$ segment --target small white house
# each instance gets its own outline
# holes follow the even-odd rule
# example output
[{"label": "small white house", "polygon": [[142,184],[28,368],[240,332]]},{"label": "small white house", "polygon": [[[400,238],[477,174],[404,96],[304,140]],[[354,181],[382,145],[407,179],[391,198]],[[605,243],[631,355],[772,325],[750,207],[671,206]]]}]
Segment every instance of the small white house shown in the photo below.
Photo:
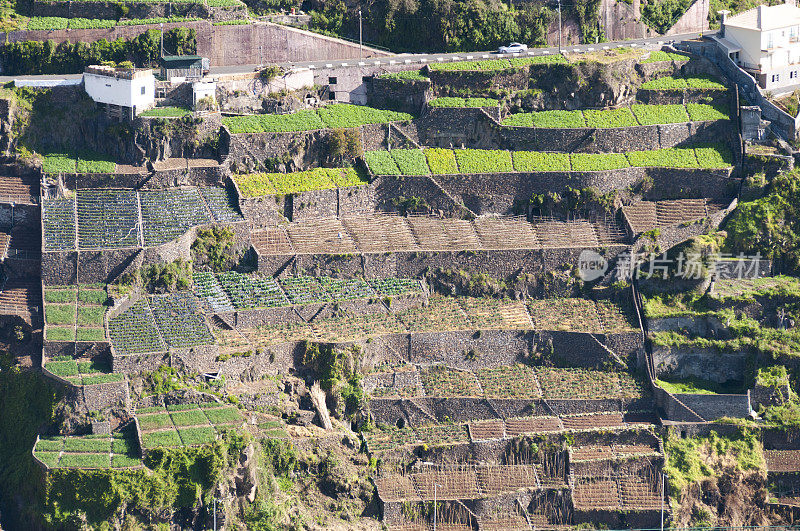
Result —
[{"label": "small white house", "polygon": [[800,9],[791,1],[773,6],[762,5],[731,17],[728,11],[721,11],[721,28],[717,41],[736,64],[753,75],[762,89],[773,90],[800,84]]},{"label": "small white house", "polygon": [[[215,105],[216,82],[208,81],[197,81],[192,83],[193,103],[193,108],[197,110],[198,104],[202,101],[213,102]],[[202,110],[208,110],[207,108]]]},{"label": "small white house", "polygon": [[84,87],[88,95],[97,103],[106,105],[107,113],[121,117],[132,118],[144,111],[153,107],[155,102],[155,77],[150,69],[117,69],[107,66],[89,66],[83,74]]}]

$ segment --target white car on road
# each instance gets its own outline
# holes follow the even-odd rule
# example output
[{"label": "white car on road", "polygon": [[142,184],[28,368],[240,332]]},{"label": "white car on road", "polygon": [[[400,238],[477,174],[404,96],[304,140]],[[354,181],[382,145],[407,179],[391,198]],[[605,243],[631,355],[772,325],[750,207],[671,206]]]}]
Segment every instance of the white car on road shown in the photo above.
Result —
[{"label": "white car on road", "polygon": [[516,53],[525,52],[528,50],[528,46],[526,44],[516,43],[511,43],[507,46],[502,46],[498,48],[498,53],[502,54],[511,53]]}]

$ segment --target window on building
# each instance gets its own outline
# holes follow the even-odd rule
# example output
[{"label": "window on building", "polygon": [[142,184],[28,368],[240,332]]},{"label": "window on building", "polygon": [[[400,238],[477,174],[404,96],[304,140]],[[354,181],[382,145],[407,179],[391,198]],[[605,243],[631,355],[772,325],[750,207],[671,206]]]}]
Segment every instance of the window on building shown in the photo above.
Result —
[{"label": "window on building", "polygon": [[328,84],[333,85],[333,84],[337,84],[337,77],[329,77],[328,80]]},{"label": "window on building", "polygon": [[779,74],[773,74],[771,79],[773,83],[774,82],[778,82],[779,80]]},{"label": "window on building", "polygon": [[147,87],[143,86],[141,88],[141,94],[144,95],[146,94],[146,88]]},{"label": "window on building", "polygon": [[797,77],[797,71],[794,71],[790,72],[790,79],[793,79]]},{"label": "window on building", "polygon": [[334,100],[336,99],[336,95],[335,92],[331,91],[329,94],[329,100]]}]

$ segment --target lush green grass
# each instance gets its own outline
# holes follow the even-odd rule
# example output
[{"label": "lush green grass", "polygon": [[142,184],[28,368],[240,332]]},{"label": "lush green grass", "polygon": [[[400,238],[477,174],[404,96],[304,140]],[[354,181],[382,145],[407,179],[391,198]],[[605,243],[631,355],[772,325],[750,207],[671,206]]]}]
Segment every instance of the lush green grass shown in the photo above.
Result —
[{"label": "lush green grass", "polygon": [[77,363],[74,361],[54,361],[52,362],[47,362],[44,367],[50,372],[55,375],[64,377],[69,376],[74,376],[79,374]]},{"label": "lush green grass", "polygon": [[430,169],[433,174],[458,174],[459,170],[453,150],[441,148],[429,148],[424,150],[425,155]]},{"label": "lush green grass", "polygon": [[430,79],[422,74],[422,70],[408,70],[391,73],[388,73],[378,76],[383,79],[390,79],[400,81],[430,81]]},{"label": "lush green grass", "polygon": [[119,373],[112,373],[108,374],[100,374],[89,376],[84,376],[82,380],[83,385],[93,385],[109,383],[116,383],[124,381],[124,375]]},{"label": "lush green grass", "polygon": [[54,289],[46,288],[44,294],[44,301],[48,303],[65,303],[74,302],[76,299],[76,292],[74,288]]},{"label": "lush green grass", "polygon": [[149,430],[163,428],[173,425],[169,414],[163,413],[158,414],[155,414],[138,417],[140,428],[143,430]]},{"label": "lush green grass", "polygon": [[186,411],[179,411],[170,413],[173,423],[177,426],[195,426],[208,425],[208,421],[203,412],[198,409]]},{"label": "lush green grass", "polygon": [[717,393],[709,388],[706,384],[711,382],[706,382],[694,379],[678,380],[670,382],[659,379],[655,383],[659,386],[670,393],[675,394],[705,394],[712,395]]},{"label": "lush green grass", "polygon": [[290,114],[282,115],[265,114],[229,117],[223,117],[222,122],[233,134],[244,133],[279,132],[295,132],[324,129],[325,125],[315,110],[301,110]]},{"label": "lush green grass", "polygon": [[589,154],[587,153],[572,153],[571,158],[573,171],[592,171],[609,170],[625,168],[630,166],[625,154],[619,153]]},{"label": "lush green grass", "polygon": [[692,148],[672,148],[667,149],[648,151],[639,151],[627,153],[629,162],[632,167],[657,167],[680,168],[695,168],[699,167],[695,153]]},{"label": "lush green grass", "polygon": [[189,446],[207,444],[213,442],[216,438],[216,433],[213,427],[199,427],[195,428],[189,428],[179,429],[178,431],[181,440],[185,446]]},{"label": "lush green grass", "polygon": [[313,190],[332,189],[337,187],[352,186],[366,184],[366,180],[353,168],[316,168],[308,171],[289,173],[273,173],[239,174],[234,177],[244,197],[256,197],[268,195],[285,195]]},{"label": "lush green grass", "polygon": [[682,91],[688,87],[686,80],[681,77],[669,76],[665,76],[646,81],[640,88],[643,90],[670,91]]},{"label": "lush green grass", "polygon": [[650,53],[649,58],[641,62],[643,64],[668,61],[687,61],[691,58],[689,56],[681,53],[670,52],[659,50]]},{"label": "lush green grass", "polygon": [[110,438],[96,439],[81,437],[66,437],[64,441],[63,452],[103,452],[108,453],[111,449],[111,442]]},{"label": "lush green grass", "polygon": [[78,301],[89,304],[103,305],[107,301],[108,297],[105,290],[89,290],[80,288],[78,292]]},{"label": "lush green grass", "polygon": [[207,409],[204,411],[210,422],[215,425],[220,424],[228,424],[240,422],[244,419],[236,408],[230,407],[225,408],[217,409]]},{"label": "lush green grass", "polygon": [[173,429],[159,432],[146,433],[142,435],[142,441],[143,445],[146,449],[161,447],[177,447],[183,445],[177,431]]},{"label": "lush green grass", "polygon": [[497,107],[499,104],[499,100],[490,98],[480,98],[474,97],[470,98],[452,97],[439,97],[431,100],[427,103],[431,107],[467,108],[490,107]]},{"label": "lush green grass", "polygon": [[692,103],[686,105],[688,113],[692,120],[694,121],[729,120],[728,108],[727,106],[718,104],[715,105]]},{"label": "lush green grass", "polygon": [[101,328],[77,328],[77,341],[105,341],[105,330]]},{"label": "lush green grass", "polygon": [[386,110],[357,105],[345,104],[333,104],[322,107],[318,110],[319,115],[326,126],[330,128],[350,128],[370,124],[380,124],[398,121],[409,121],[414,117],[407,113]]},{"label": "lush green grass", "polygon": [[387,151],[372,151],[364,153],[364,159],[371,172],[376,175],[400,175],[401,171],[391,153]]},{"label": "lush green grass", "polygon": [[59,466],[61,468],[110,468],[110,454],[91,453],[83,454],[74,453],[72,454],[64,454],[61,459]]},{"label": "lush green grass", "polygon": [[585,110],[583,112],[587,127],[604,128],[610,128],[631,127],[639,125],[629,107],[623,107],[622,108],[610,110]]},{"label": "lush green grass", "polygon": [[62,327],[48,326],[46,333],[46,340],[51,341],[75,341],[75,329],[71,327]]},{"label": "lush green grass", "polygon": [[391,151],[391,155],[396,163],[402,175],[428,175],[430,172],[425,155],[420,149],[395,149]]},{"label": "lush green grass", "polygon": [[490,150],[461,149],[454,150],[460,173],[465,174],[510,172],[514,171],[512,159],[509,151],[501,150]]},{"label": "lush green grass", "polygon": [[711,169],[727,168],[733,165],[734,161],[733,154],[726,146],[720,144],[711,146],[699,147],[695,148],[696,156],[700,168]]},{"label": "lush green grass", "polygon": [[142,112],[139,116],[146,117],[182,117],[191,114],[191,110],[187,108],[172,106],[168,106],[164,107],[158,107]]},{"label": "lush green grass", "polygon": [[571,169],[570,155],[566,153],[555,153],[515,151],[512,153],[514,169],[520,172],[566,171]]},{"label": "lush green grass", "polygon": [[99,307],[78,307],[77,319],[78,325],[103,325],[104,319],[103,319],[105,308],[101,306]]},{"label": "lush green grass", "polygon": [[586,127],[586,121],[583,112],[579,110],[570,111],[560,110],[555,110],[551,111],[546,111],[525,113],[513,114],[504,119],[502,124],[507,126],[528,127],[553,128],[581,128]]},{"label": "lush green grass", "polygon": [[650,125],[672,123],[681,123],[690,121],[690,118],[684,105],[678,104],[672,105],[632,105],[631,109],[639,123],[643,125]]},{"label": "lush green grass", "polygon": [[692,76],[687,76],[686,81],[688,88],[693,89],[718,90],[725,90],[728,88],[718,79],[709,75],[696,75]]}]

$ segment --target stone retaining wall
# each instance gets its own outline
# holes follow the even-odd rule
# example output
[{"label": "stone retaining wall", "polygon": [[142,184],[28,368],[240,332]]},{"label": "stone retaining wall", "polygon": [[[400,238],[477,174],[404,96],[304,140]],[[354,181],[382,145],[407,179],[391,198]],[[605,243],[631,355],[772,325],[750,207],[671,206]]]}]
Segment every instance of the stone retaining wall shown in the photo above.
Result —
[{"label": "stone retaining wall", "polygon": [[361,185],[342,188],[309,191],[285,195],[273,195],[254,197],[244,197],[239,193],[239,206],[252,228],[276,227],[281,221],[299,221],[318,218],[332,218],[351,215],[368,214],[375,211],[375,187],[370,185]]},{"label": "stone retaining wall", "polygon": [[667,347],[653,344],[652,354],[657,377],[665,375],[675,378],[700,378],[723,384],[730,381],[742,381],[745,376],[751,354],[743,351],[727,352],[720,352],[714,349],[689,346]]},{"label": "stone retaining wall", "polygon": [[[416,278],[435,268],[452,269],[480,272],[499,278],[505,278],[521,271],[530,273],[551,271],[564,265],[576,263],[584,247],[568,248],[520,250],[462,251],[405,251],[386,253],[369,253],[346,255],[318,254],[258,255],[258,270],[262,273],[272,275],[298,275],[312,271],[317,275],[335,275],[362,276],[366,278],[407,277]],[[603,246],[606,259],[611,260],[627,249],[625,245]]]}]

